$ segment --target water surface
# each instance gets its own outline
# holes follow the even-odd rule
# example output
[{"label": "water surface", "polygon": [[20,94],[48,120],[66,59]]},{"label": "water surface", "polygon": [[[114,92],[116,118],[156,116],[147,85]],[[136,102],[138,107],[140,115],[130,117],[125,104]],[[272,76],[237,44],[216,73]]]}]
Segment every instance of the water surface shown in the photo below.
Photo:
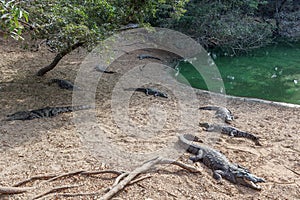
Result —
[{"label": "water surface", "polygon": [[[252,52],[246,55],[236,57],[224,56],[219,56],[213,55],[214,60],[221,74],[225,87],[226,94],[245,97],[251,97],[275,101],[285,102],[289,103],[300,104],[300,42],[298,43],[281,43],[266,47]],[[208,89],[201,75],[194,69],[193,65],[185,62],[180,62],[180,74],[184,76],[190,83],[192,87],[203,89]]]}]

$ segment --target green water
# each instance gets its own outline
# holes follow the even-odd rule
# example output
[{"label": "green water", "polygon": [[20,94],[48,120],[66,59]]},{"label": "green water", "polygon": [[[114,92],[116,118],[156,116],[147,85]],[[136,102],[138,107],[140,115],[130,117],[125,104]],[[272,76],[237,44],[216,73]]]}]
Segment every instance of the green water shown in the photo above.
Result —
[{"label": "green water", "polygon": [[[230,95],[246,97],[251,97],[275,101],[300,104],[300,42],[291,44],[283,43],[263,48],[255,51],[243,56],[235,57],[224,56],[216,57],[214,61],[218,68],[223,80],[226,94]],[[193,87],[203,89],[208,89],[203,79],[191,64],[182,62],[180,65],[180,74],[186,78]]]}]

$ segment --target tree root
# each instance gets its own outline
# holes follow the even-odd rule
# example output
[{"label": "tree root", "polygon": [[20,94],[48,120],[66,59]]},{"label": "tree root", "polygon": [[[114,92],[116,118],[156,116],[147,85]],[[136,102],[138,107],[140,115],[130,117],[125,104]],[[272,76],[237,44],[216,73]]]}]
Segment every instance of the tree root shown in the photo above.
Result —
[{"label": "tree root", "polygon": [[96,192],[86,193],[56,193],[64,190],[82,186],[80,185],[70,185],[58,186],[42,193],[34,197],[33,199],[38,199],[46,196],[50,194],[53,194],[57,196],[69,197],[86,196],[99,196],[104,193],[106,193],[98,199],[105,200],[110,199],[125,188],[126,186],[134,184],[148,178],[153,177],[150,175],[146,175],[142,177],[136,178],[141,174],[147,173],[157,165],[172,164],[180,167],[191,172],[195,172],[200,173],[199,169],[189,165],[179,162],[175,160],[157,157],[144,163],[140,166],[130,172],[122,171],[111,170],[93,171],[89,171],[79,170],[62,174],[54,175],[54,174],[34,176],[13,185],[13,187],[0,187],[0,194],[16,194],[28,192],[30,190],[37,189],[40,185],[36,187],[17,187],[28,183],[33,181],[40,180],[47,180],[43,182],[43,184],[55,181],[59,179],[78,175],[89,176],[108,173],[117,175],[113,184],[105,190]]},{"label": "tree root", "polygon": [[24,188],[16,187],[5,187],[1,186],[0,189],[0,194],[18,194],[28,192],[30,190],[34,189],[34,187],[22,187]]},{"label": "tree root", "polygon": [[199,169],[196,168],[180,162],[174,160],[161,158],[162,157],[158,157],[144,163],[142,166],[138,167],[127,175],[126,178],[125,178],[117,184],[114,184],[111,189],[111,190],[101,197],[100,200],[108,200],[110,199],[116,194],[122,190],[133,181],[133,179],[137,177],[140,174],[145,173],[149,170],[153,168],[155,165],[160,164],[173,164],[192,172],[199,172]]},{"label": "tree root", "polygon": [[58,175],[40,175],[32,177],[31,177],[27,179],[13,185],[15,187],[17,187],[33,181],[38,180],[46,180],[50,178],[56,177]]},{"label": "tree root", "polygon": [[65,186],[61,186],[53,188],[34,197],[33,200],[38,199],[52,193],[68,189],[78,187],[82,185],[67,185]]}]

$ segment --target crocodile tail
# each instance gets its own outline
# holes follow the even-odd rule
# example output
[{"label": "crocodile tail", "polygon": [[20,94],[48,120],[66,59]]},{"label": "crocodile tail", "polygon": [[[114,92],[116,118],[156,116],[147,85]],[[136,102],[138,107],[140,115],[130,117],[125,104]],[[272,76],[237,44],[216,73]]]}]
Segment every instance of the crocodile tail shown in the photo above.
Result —
[{"label": "crocodile tail", "polygon": [[201,110],[217,110],[221,107],[213,106],[204,106],[199,108]]},{"label": "crocodile tail", "polygon": [[135,88],[123,88],[124,91],[135,91],[137,89]]},{"label": "crocodile tail", "polygon": [[48,82],[53,83],[60,82],[60,79],[52,79]]},{"label": "crocodile tail", "polygon": [[81,110],[85,110],[93,108],[93,106],[89,105],[80,105],[78,106],[70,106],[70,110],[73,111]]},{"label": "crocodile tail", "polygon": [[255,144],[261,146],[260,142],[259,141],[259,137],[256,136],[250,133],[242,131],[238,131],[237,134],[238,137],[242,137],[247,138],[255,142]]},{"label": "crocodile tail", "polygon": [[195,144],[193,144],[193,141],[200,141],[200,139],[198,137],[191,134],[183,134],[179,136],[179,140],[183,148],[187,150],[187,152],[191,153],[195,155],[197,155],[199,151],[202,148],[200,147]]},{"label": "crocodile tail", "polygon": [[199,126],[201,127],[205,127],[203,128],[207,129],[211,126],[210,125],[209,123],[201,123],[200,121]]},{"label": "crocodile tail", "polygon": [[54,83],[59,83],[60,81],[60,79],[51,79],[48,83],[48,85],[50,85]]},{"label": "crocodile tail", "polygon": [[58,107],[54,107],[50,108],[51,110],[51,116],[54,116],[61,113],[71,112],[73,111],[84,110],[92,108],[92,106],[88,105],[80,105],[78,106],[72,106]]}]

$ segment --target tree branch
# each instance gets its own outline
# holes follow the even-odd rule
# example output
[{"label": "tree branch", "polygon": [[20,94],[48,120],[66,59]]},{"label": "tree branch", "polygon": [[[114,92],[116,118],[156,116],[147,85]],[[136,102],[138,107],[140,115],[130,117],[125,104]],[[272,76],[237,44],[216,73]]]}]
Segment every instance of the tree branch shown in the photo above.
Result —
[{"label": "tree branch", "polygon": [[84,45],[86,43],[84,42],[78,42],[76,43],[70,47],[67,48],[63,50],[56,55],[54,59],[49,65],[45,67],[40,69],[37,73],[37,76],[42,76],[44,75],[51,70],[54,69],[61,59],[66,55],[79,47]]}]

